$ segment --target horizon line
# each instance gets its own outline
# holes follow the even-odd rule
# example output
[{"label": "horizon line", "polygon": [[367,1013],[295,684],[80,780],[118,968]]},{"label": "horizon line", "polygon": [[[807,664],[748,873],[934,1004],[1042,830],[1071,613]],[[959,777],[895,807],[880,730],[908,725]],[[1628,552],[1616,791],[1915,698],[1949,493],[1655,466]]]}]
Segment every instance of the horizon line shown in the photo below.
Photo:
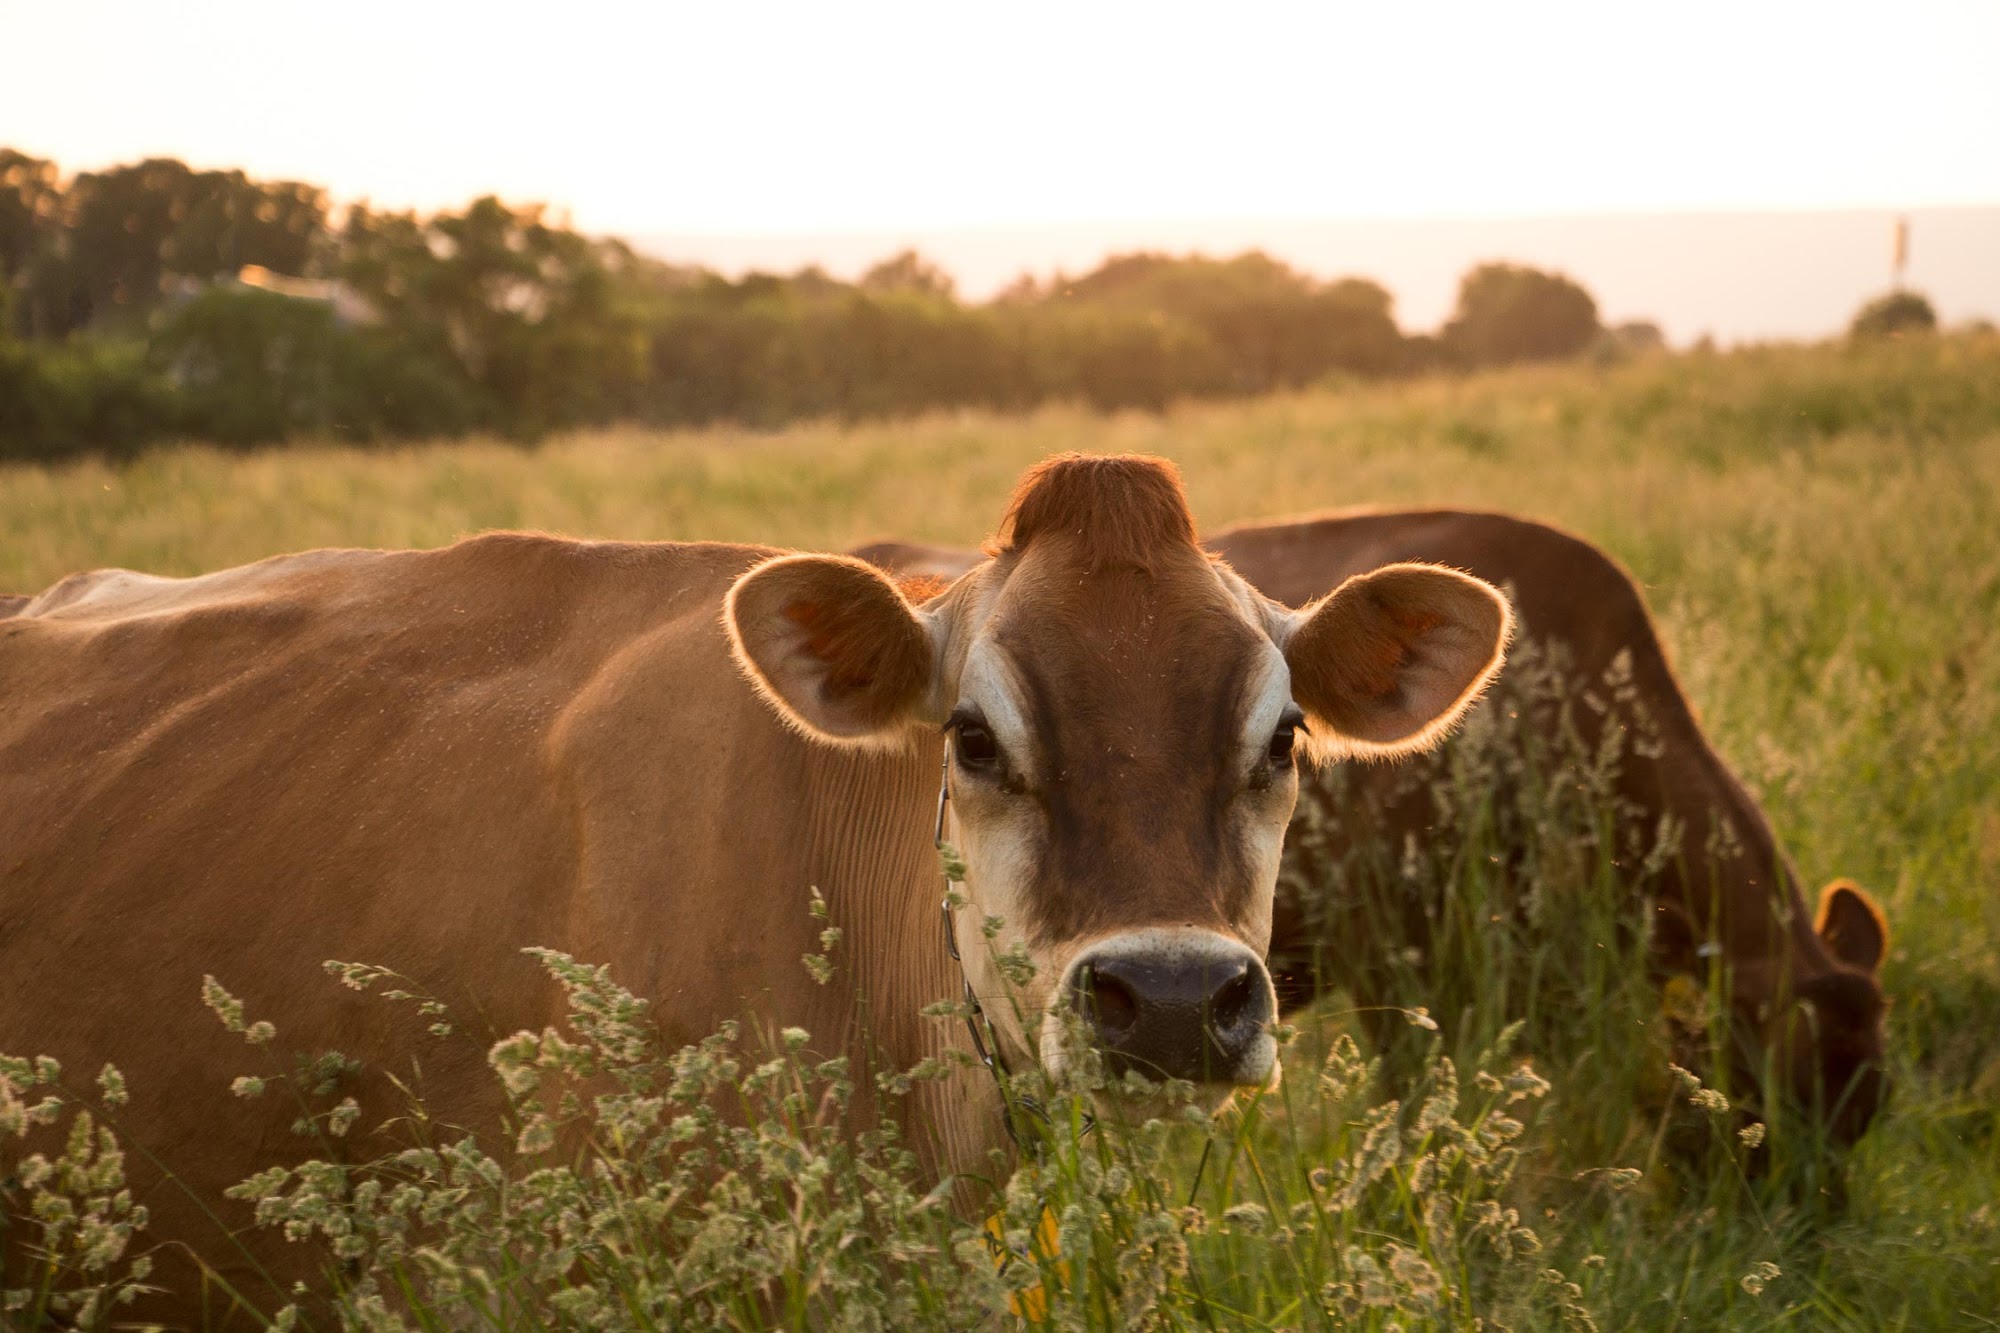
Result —
[{"label": "horizon line", "polygon": [[[810,237],[864,238],[919,232],[951,234],[1144,227],[1407,225],[1794,216],[1878,214],[1891,216],[1926,213],[2000,211],[2000,198],[1978,201],[1897,205],[1879,204],[1734,206],[1676,206],[1483,213],[1259,214],[1167,215],[990,222],[938,222],[774,228],[666,227],[592,229],[602,236],[779,239]],[[557,209],[561,206],[542,203],[541,207]]]}]

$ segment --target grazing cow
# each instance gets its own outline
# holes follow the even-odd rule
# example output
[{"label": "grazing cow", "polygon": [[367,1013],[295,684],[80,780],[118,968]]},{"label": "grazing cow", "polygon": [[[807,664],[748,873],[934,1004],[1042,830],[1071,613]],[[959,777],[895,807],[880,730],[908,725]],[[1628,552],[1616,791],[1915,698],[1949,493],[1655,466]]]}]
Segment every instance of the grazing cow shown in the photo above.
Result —
[{"label": "grazing cow", "polygon": [[[1510,591],[1526,637],[1561,645],[1579,678],[1600,681],[1620,659],[1646,723],[1650,763],[1626,746],[1617,795],[1653,822],[1664,816],[1682,828],[1679,850],[1653,888],[1653,964],[1658,977],[1705,975],[1711,956],[1724,961],[1731,1025],[1738,1034],[1737,1086],[1773,1060],[1791,1097],[1816,1109],[1834,1139],[1849,1143],[1865,1129],[1886,1094],[1881,1063],[1885,1001],[1875,973],[1888,939],[1882,913],[1864,891],[1845,879],[1829,884],[1812,912],[1760,808],[1706,740],[1671,673],[1637,588],[1617,563],[1589,542],[1540,524],[1499,514],[1453,511],[1356,512],[1224,529],[1204,544],[1256,589],[1284,604],[1305,604],[1380,564],[1411,560],[1459,568]],[[1383,952],[1385,940],[1351,937],[1290,893],[1279,894],[1269,961],[1282,1005],[1288,1008],[1313,998],[1321,958],[1331,960],[1333,981],[1359,986],[1364,1006],[1382,998],[1367,993],[1368,960]],[[1406,836],[1424,837],[1435,818],[1434,804],[1409,761],[1352,765],[1345,793],[1384,813],[1366,832],[1399,847]],[[897,572],[947,578],[976,558],[958,550],[886,543],[856,553]],[[1631,729],[1638,719],[1613,709],[1597,725]],[[1348,917],[1352,932],[1369,914]]]},{"label": "grazing cow", "polygon": [[[1511,623],[1504,598],[1469,575],[1411,564],[1379,570],[1298,612],[1265,599],[1198,549],[1176,474],[1158,459],[1064,457],[1023,478],[990,558],[922,604],[861,560],[730,545],[610,544],[501,533],[421,552],[318,551],[182,581],[111,571],[64,580],[0,626],[0,1052],[56,1055],[76,1078],[114,1061],[131,1087],[120,1121],[154,1236],[227,1261],[213,1220],[154,1171],[162,1162],[235,1228],[249,1219],[221,1190],[290,1150],[289,1109],[230,1099],[248,1049],[202,1010],[196,983],[212,972],[298,1051],[339,1050],[377,1068],[408,1039],[395,1011],[315,982],[323,958],[389,965],[446,1000],[475,999],[497,1035],[558,1022],[560,1006],[519,951],[544,944],[602,964],[645,997],[669,1040],[694,1040],[732,1015],[808,1028],[823,1051],[907,1066],[967,1039],[917,1010],[970,984],[1007,1067],[1062,1070],[1048,1009],[1073,1002],[1111,1066],[1193,1080],[1213,1098],[1276,1073],[1267,949],[1280,844],[1297,795],[1294,753],[1399,755],[1433,743],[1496,672]],[[909,1138],[934,1172],[982,1163],[1006,1124],[995,1085],[976,1069],[920,1088],[903,1111]],[[946,833],[967,864],[955,938],[977,942],[988,917],[1003,919],[994,950],[1021,949],[1038,970],[1009,1004],[994,956],[966,946],[962,973],[939,938],[940,873],[932,839],[948,745]],[[423,1059],[424,1094],[442,1124],[497,1125],[504,1107],[479,1041],[442,1045]],[[814,885],[841,931],[839,985],[814,986],[798,960],[815,949]],[[364,1108],[356,1152],[374,1155],[364,1130],[402,1105],[376,1072],[352,1085]],[[261,1232],[249,1253],[287,1274]],[[187,1299],[148,1314],[193,1318]]]}]

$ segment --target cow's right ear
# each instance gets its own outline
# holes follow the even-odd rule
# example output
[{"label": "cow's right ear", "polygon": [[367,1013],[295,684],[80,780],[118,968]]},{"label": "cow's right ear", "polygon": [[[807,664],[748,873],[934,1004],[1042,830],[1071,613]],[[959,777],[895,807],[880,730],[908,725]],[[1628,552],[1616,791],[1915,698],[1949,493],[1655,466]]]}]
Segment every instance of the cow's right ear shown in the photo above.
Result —
[{"label": "cow's right ear", "polygon": [[766,560],[739,577],[725,599],[724,620],[738,665],[782,718],[810,736],[841,745],[899,741],[930,699],[937,655],[926,620],[881,572],[859,559],[829,555],[789,555]]},{"label": "cow's right ear", "polygon": [[1889,933],[1885,916],[1873,898],[1850,879],[1836,879],[1823,888],[1815,923],[1816,932],[1830,953],[1841,962],[1869,973],[1875,972],[1885,952]]},{"label": "cow's right ear", "polygon": [[1290,613],[1279,640],[1291,673],[1294,700],[1308,715],[1313,751],[1320,758],[1348,755],[1393,757],[1420,752],[1436,744],[1499,672],[1513,624],[1510,605],[1493,586],[1461,572],[1432,565],[1398,564],[1348,579],[1330,594],[1297,613]]}]

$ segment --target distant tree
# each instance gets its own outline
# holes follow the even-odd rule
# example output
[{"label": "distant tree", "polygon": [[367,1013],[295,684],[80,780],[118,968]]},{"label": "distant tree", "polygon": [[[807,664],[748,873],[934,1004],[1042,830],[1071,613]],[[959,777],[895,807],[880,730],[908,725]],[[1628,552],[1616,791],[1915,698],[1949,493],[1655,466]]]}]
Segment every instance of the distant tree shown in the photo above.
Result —
[{"label": "distant tree", "polygon": [[872,266],[859,281],[862,289],[873,292],[910,292],[950,299],[955,295],[954,280],[934,263],[926,259],[913,249],[906,249]]},{"label": "distant tree", "polygon": [[1433,334],[1413,334],[1403,340],[1399,368],[1404,374],[1424,374],[1437,372],[1452,366],[1452,357],[1441,338]]},{"label": "distant tree", "polygon": [[1161,411],[1177,399],[1227,392],[1231,387],[1227,359],[1207,334],[1184,318],[1101,302],[1057,302],[1036,309],[1027,330],[1033,376],[1047,396],[1066,399],[1079,398],[1100,410],[1137,409]]},{"label": "distant tree", "polygon": [[1602,364],[1614,364],[1663,353],[1667,348],[1666,337],[1657,324],[1650,321],[1628,321],[1602,329],[1592,350],[1593,359]]},{"label": "distant tree", "polygon": [[220,282],[164,313],[150,339],[149,364],[174,388],[173,426],[189,436],[235,445],[266,443],[302,433],[364,439],[387,435],[454,434],[482,422],[482,403],[449,362],[391,327],[341,324],[332,302]]},{"label": "distant tree", "polygon": [[0,147],[0,336],[18,320],[14,303],[38,266],[52,259],[59,243],[62,196],[56,164]]},{"label": "distant tree", "polygon": [[77,175],[69,190],[66,222],[67,262],[62,278],[71,289],[69,304],[84,322],[108,321],[134,323],[162,298],[165,277],[164,254],[186,204],[192,172],[186,165],[174,159],[150,159],[136,164]]},{"label": "distant tree", "polygon": [[1130,299],[1157,304],[1163,293],[1162,288],[1173,284],[1177,269],[1188,268],[1199,270],[1214,267],[1215,261],[1196,256],[1183,260],[1158,252],[1135,252],[1107,257],[1097,269],[1078,277],[1057,282],[1054,287],[1067,297],[1084,300]]},{"label": "distant tree", "polygon": [[137,326],[169,293],[177,278],[195,286],[253,264],[288,276],[305,273],[324,243],[327,219],[324,190],[294,182],[254,183],[241,171],[196,171],[176,159],[160,158],[78,175],[66,193],[62,215],[62,259],[37,276],[40,307],[64,313],[65,329],[88,323]]},{"label": "distant tree", "polygon": [[1234,392],[1251,393],[1306,384],[1334,369],[1381,374],[1398,368],[1402,359],[1401,338],[1392,318],[1390,295],[1376,283],[1349,278],[1325,286],[1258,251],[1225,260],[1140,253],[1112,257],[1091,273],[1056,286],[1062,301],[1108,305],[1177,319],[1204,334],[1225,366],[1225,385]]},{"label": "distant tree", "polygon": [[[888,257],[851,283],[815,267],[729,279],[697,266],[674,266],[574,232],[564,216],[487,197],[433,216],[352,208],[332,226],[323,190],[156,158],[81,174],[65,186],[52,163],[0,149],[0,399],[0,426],[45,455],[97,443],[122,449],[171,434],[250,444],[311,432],[361,439],[489,429],[526,439],[566,427],[629,417],[668,425],[726,419],[764,427],[813,416],[857,419],[972,406],[1014,410],[1063,399],[1110,409],[1160,409],[1178,400],[1296,388],[1336,373],[1371,375],[1564,353],[1596,327],[1594,303],[1567,279],[1499,265],[1470,274],[1448,337],[1403,337],[1387,290],[1358,277],[1325,282],[1256,251],[1225,259],[1145,253],[1114,256],[1081,277],[1024,278],[985,304],[962,303],[948,274],[912,249]],[[1581,339],[1556,327],[1581,310]],[[7,345],[10,327],[32,341]]]},{"label": "distant tree", "polygon": [[316,246],[327,226],[327,200],[323,189],[295,182],[254,182],[239,171],[194,173],[188,177],[175,204],[176,223],[163,248],[162,265],[168,273],[199,278],[238,272],[245,265],[257,265],[281,274],[303,275],[314,260]]},{"label": "distant tree", "polygon": [[1350,277],[1334,281],[1317,294],[1321,314],[1316,323],[1320,351],[1333,368],[1365,374],[1383,374],[1405,369],[1409,354],[1393,316],[1393,296],[1373,280]]},{"label": "distant tree", "polygon": [[461,213],[440,213],[429,218],[352,208],[342,226],[340,275],[413,347],[440,361],[487,404],[488,424],[522,436],[614,415],[627,407],[646,360],[637,302],[621,300],[619,282],[631,253],[619,243],[595,241],[549,222],[541,205],[514,207],[490,196],[475,200]]},{"label": "distant tree", "polygon": [[1854,317],[1850,326],[1850,337],[1857,339],[1885,338],[1934,332],[1938,323],[1934,308],[1924,296],[1915,292],[1899,290],[1875,298],[1864,305]]},{"label": "distant tree", "polygon": [[330,305],[248,288],[215,285],[173,310],[151,341],[152,360],[178,387],[189,427],[220,443],[243,445],[278,439],[295,430],[325,431],[331,424],[331,373],[334,341],[339,337]]},{"label": "distant tree", "polygon": [[[827,273],[819,264],[810,264],[796,271],[787,279],[778,280],[787,284],[791,293],[807,301],[825,301],[843,296],[852,290],[851,286]],[[892,284],[882,290],[897,290]]]},{"label": "distant tree", "polygon": [[1507,263],[1487,263],[1472,269],[1461,281],[1455,315],[1442,332],[1444,344],[1457,361],[1470,367],[1569,358],[1591,347],[1600,329],[1596,302],[1584,288],[1563,275]]},{"label": "distant tree", "polygon": [[132,340],[80,338],[62,342],[31,342],[0,338],[0,460],[45,460],[86,452],[122,455],[172,430],[175,408],[170,386],[147,366],[144,345]]},{"label": "distant tree", "polygon": [[998,291],[993,298],[993,304],[1020,305],[1031,304],[1046,298],[1050,293],[1033,274],[1024,272]]}]

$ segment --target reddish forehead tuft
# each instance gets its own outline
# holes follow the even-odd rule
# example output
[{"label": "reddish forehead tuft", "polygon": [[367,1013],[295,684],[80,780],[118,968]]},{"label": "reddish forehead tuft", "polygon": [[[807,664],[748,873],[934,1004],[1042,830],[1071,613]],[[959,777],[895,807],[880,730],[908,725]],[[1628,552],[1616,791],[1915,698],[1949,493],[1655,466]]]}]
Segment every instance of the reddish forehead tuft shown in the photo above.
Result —
[{"label": "reddish forehead tuft", "polygon": [[1024,550],[1041,536],[1061,536],[1078,545],[1092,569],[1124,567],[1151,570],[1166,556],[1196,549],[1194,525],[1176,468],[1167,460],[1143,455],[1091,456],[1069,454],[1052,457],[1027,472],[1018,485],[991,552],[996,555]]},{"label": "reddish forehead tuft", "polygon": [[911,604],[919,606],[949,589],[952,580],[936,574],[919,573],[900,576],[896,580],[897,588]]}]

